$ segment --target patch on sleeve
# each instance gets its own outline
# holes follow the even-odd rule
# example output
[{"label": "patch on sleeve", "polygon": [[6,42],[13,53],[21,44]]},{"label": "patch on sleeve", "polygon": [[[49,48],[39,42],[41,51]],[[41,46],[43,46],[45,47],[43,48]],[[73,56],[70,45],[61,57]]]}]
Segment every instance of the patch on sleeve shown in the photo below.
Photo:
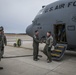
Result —
[{"label": "patch on sleeve", "polygon": [[34,34],[34,38],[36,38],[36,36]]}]

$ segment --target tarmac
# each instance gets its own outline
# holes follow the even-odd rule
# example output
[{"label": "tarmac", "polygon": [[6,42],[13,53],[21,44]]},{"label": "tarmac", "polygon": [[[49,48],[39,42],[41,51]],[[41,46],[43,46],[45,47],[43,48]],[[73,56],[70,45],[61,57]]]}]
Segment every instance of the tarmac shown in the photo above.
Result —
[{"label": "tarmac", "polygon": [[[33,53],[32,42],[32,38],[26,35],[5,35],[7,36],[8,46],[5,47],[4,58],[3,57],[0,63],[0,66],[4,68],[3,70],[0,70],[0,75],[76,75],[76,52],[72,52],[66,51],[64,57],[61,61],[54,61],[54,59],[51,63],[47,63],[47,57],[40,51],[39,51],[39,55],[41,55],[43,56],[38,58],[41,60],[37,61],[33,61]],[[22,46],[20,48],[16,47],[13,47],[13,44],[17,42],[16,41],[19,37],[22,41]],[[45,45],[46,44],[40,44],[39,49],[40,50],[44,50],[43,49]]]},{"label": "tarmac", "polygon": [[[29,44],[25,45],[31,48],[22,47],[20,48],[11,46],[7,46],[5,47],[5,51],[4,58],[1,60],[0,65],[1,66],[5,69],[1,70],[0,71],[0,75],[76,75],[76,52],[72,52],[66,51],[65,54],[64,58],[60,61],[54,61],[54,59],[51,63],[47,63],[46,57],[43,53],[39,51],[39,55],[41,55],[43,56],[38,58],[41,60],[37,61],[33,61],[33,58],[32,53],[33,55],[32,45],[28,43]],[[42,47],[44,46],[40,47],[40,49],[44,48]]]}]

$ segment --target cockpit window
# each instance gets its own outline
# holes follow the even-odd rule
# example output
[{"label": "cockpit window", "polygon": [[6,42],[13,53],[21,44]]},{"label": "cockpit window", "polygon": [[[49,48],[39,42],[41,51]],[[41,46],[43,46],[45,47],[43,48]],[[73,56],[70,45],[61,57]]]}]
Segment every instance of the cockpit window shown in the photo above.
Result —
[{"label": "cockpit window", "polygon": [[41,9],[37,15],[39,15],[43,13],[44,12],[44,8],[42,9]]},{"label": "cockpit window", "polygon": [[48,9],[46,9],[45,12],[46,14],[48,11]]}]

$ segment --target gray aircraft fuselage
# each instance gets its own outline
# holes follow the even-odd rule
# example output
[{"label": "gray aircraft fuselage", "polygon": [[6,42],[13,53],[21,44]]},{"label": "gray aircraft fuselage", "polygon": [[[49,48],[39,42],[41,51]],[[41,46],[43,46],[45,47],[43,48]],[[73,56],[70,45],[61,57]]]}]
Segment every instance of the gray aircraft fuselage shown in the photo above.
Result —
[{"label": "gray aircraft fuselage", "polygon": [[[66,43],[70,49],[71,48],[76,49],[76,0],[60,0],[58,1],[57,1],[48,5],[43,8],[42,8],[33,21],[32,24],[27,27],[26,32],[29,36],[33,37],[35,30],[39,30],[39,36],[41,40],[41,37],[45,36],[46,38],[46,35],[47,31],[51,31],[54,38],[54,43],[64,43],[65,44]],[[62,26],[63,32],[65,29],[66,41],[60,42],[62,41],[57,40],[60,38],[58,36],[57,38],[58,32],[60,28],[59,26]],[[63,35],[62,37],[64,37]]]}]

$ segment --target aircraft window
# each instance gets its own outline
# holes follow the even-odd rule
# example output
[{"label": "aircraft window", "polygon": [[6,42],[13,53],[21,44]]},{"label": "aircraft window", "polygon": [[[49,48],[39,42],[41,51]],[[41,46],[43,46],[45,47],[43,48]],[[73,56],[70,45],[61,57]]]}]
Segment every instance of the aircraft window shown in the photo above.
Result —
[{"label": "aircraft window", "polygon": [[36,28],[39,29],[39,28],[40,27]]},{"label": "aircraft window", "polygon": [[68,30],[70,31],[74,31],[75,30],[75,26],[68,26]]},{"label": "aircraft window", "polygon": [[40,23],[39,23],[36,25],[40,25]]},{"label": "aircraft window", "polygon": [[37,25],[37,20],[35,20],[34,22],[33,20],[33,25]]},{"label": "aircraft window", "polygon": [[42,29],[42,27],[41,27],[38,29]]},{"label": "aircraft window", "polygon": [[44,8],[42,9],[41,9],[37,15],[39,15],[43,13],[44,12]]},{"label": "aircraft window", "polygon": [[42,27],[37,27],[37,29],[42,29]]},{"label": "aircraft window", "polygon": [[48,9],[46,9],[45,12],[46,14],[48,11]]}]

